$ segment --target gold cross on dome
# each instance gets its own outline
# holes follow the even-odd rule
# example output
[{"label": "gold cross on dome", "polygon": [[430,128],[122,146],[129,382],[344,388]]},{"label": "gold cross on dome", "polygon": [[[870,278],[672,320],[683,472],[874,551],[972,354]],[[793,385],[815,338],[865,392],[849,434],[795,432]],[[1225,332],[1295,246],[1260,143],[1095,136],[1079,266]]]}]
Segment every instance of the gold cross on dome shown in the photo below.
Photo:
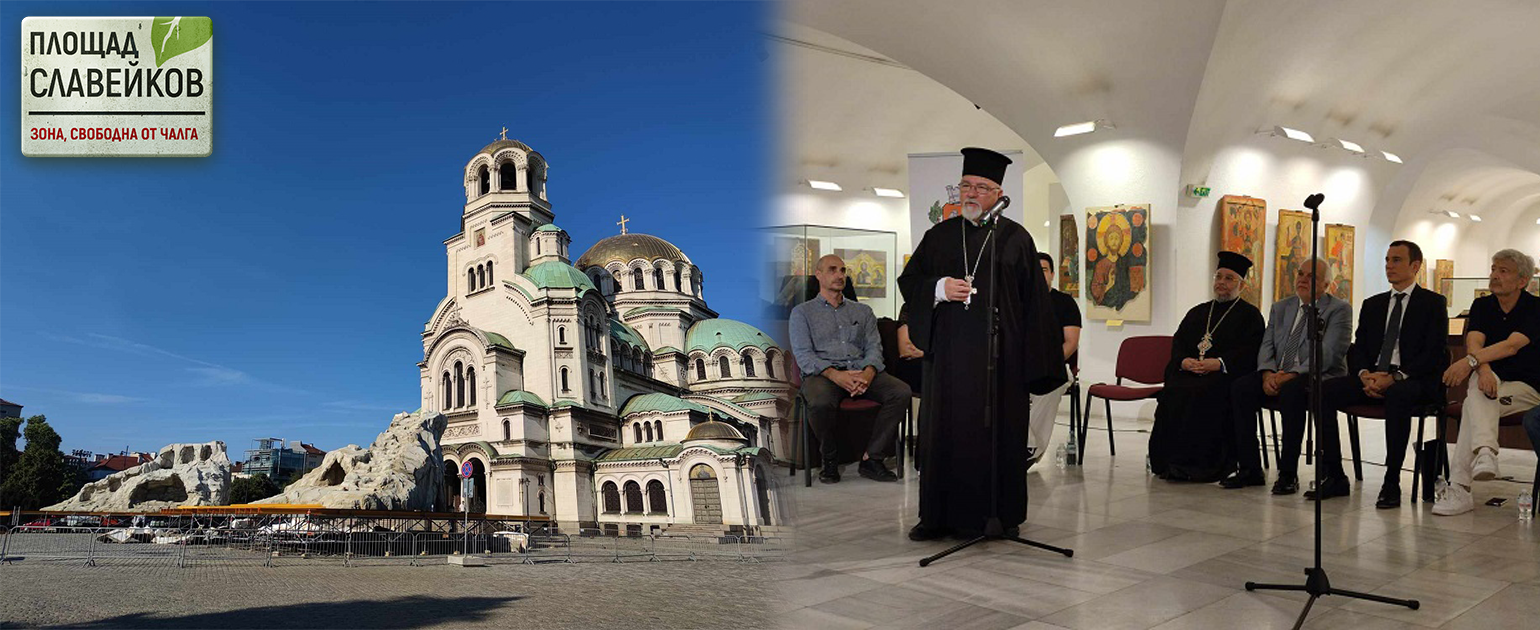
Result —
[{"label": "gold cross on dome", "polygon": [[630,220],[623,215],[622,214],[621,220],[616,223],[621,226],[621,231],[622,235],[627,234],[626,222],[627,224]]},{"label": "gold cross on dome", "polygon": [[505,125],[503,128],[502,126],[500,138],[502,140],[507,140],[506,135],[507,129]]}]

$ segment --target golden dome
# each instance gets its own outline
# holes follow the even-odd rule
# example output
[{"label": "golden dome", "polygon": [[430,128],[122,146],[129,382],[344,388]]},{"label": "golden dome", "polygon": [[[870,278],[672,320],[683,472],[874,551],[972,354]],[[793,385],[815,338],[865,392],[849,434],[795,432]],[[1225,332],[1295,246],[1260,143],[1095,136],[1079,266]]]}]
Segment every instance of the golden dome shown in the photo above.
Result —
[{"label": "golden dome", "polygon": [[583,270],[596,266],[603,267],[612,262],[628,263],[638,258],[648,261],[665,260],[687,264],[692,264],[686,255],[675,246],[661,238],[644,234],[631,233],[608,237],[597,242],[582,255],[574,266]]},{"label": "golden dome", "polygon": [[736,429],[728,424],[714,420],[710,420],[691,428],[684,441],[705,440],[727,440],[744,442],[748,440]]}]

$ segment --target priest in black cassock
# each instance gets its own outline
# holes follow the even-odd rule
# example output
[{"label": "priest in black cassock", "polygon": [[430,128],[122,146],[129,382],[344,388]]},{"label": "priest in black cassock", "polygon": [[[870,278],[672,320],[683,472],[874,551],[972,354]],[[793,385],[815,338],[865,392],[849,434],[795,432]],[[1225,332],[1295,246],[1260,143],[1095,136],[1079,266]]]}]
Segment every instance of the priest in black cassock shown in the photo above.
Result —
[{"label": "priest in black cassock", "polygon": [[[1056,321],[1032,237],[1021,225],[1003,216],[990,221],[986,214],[1002,196],[1001,187],[1010,158],[990,150],[965,147],[961,183],[962,215],[940,222],[926,232],[898,280],[908,311],[911,342],[924,352],[924,380],[917,462],[920,469],[920,522],[908,533],[912,540],[930,540],[950,534],[977,535],[995,514],[1008,533],[1025,519],[1029,395],[1050,392],[1068,379],[1062,355],[1062,329]],[[988,346],[988,308],[991,286],[995,287],[995,305],[999,314],[999,356],[995,387],[997,442],[984,424]],[[992,514],[990,444],[998,444],[998,513]],[[997,258],[998,274],[991,285],[991,246]]]},{"label": "priest in black cassock", "polygon": [[1234,380],[1255,371],[1265,326],[1259,309],[1238,296],[1253,261],[1238,253],[1223,251],[1218,254],[1219,265],[1212,280],[1215,299],[1198,305],[1187,312],[1174,336],[1171,358],[1166,369],[1164,387],[1157,399],[1155,421],[1149,443],[1151,472],[1169,481],[1215,482],[1234,470],[1230,393]]}]

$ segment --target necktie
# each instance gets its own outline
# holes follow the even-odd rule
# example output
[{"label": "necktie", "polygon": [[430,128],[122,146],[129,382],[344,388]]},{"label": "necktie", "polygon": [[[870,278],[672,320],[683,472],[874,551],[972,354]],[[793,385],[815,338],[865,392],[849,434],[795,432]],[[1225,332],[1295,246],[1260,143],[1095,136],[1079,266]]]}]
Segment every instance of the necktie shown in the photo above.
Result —
[{"label": "necktie", "polygon": [[1311,306],[1302,306],[1301,312],[1293,329],[1283,345],[1278,366],[1281,371],[1290,371],[1297,362],[1298,352],[1303,340],[1308,323],[1307,317],[1311,316]]},{"label": "necktie", "polygon": [[1391,359],[1398,340],[1403,312],[1402,301],[1406,294],[1394,294],[1395,303],[1392,309],[1376,367],[1377,372],[1388,372],[1391,365]]}]

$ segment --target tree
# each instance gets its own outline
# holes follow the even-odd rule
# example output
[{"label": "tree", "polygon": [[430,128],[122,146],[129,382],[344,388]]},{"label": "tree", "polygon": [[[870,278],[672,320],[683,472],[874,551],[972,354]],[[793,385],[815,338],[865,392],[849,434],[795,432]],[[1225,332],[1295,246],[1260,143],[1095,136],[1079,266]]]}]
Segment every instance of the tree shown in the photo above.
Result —
[{"label": "tree", "polygon": [[250,503],[277,495],[281,492],[282,488],[265,474],[260,473],[250,477],[238,478],[231,483],[230,500],[231,505]]},{"label": "tree", "polygon": [[78,491],[83,481],[78,471],[69,466],[59,448],[62,441],[59,435],[47,422],[44,415],[27,418],[24,433],[26,445],[13,466],[9,466],[0,493],[8,503],[19,506],[25,510],[38,509],[61,502]]},{"label": "tree", "polygon": [[[18,417],[0,418],[0,484],[3,484],[12,467],[16,464],[20,453],[16,447],[17,440],[20,436],[20,430],[23,420]],[[6,507],[0,503],[0,508]]]}]

